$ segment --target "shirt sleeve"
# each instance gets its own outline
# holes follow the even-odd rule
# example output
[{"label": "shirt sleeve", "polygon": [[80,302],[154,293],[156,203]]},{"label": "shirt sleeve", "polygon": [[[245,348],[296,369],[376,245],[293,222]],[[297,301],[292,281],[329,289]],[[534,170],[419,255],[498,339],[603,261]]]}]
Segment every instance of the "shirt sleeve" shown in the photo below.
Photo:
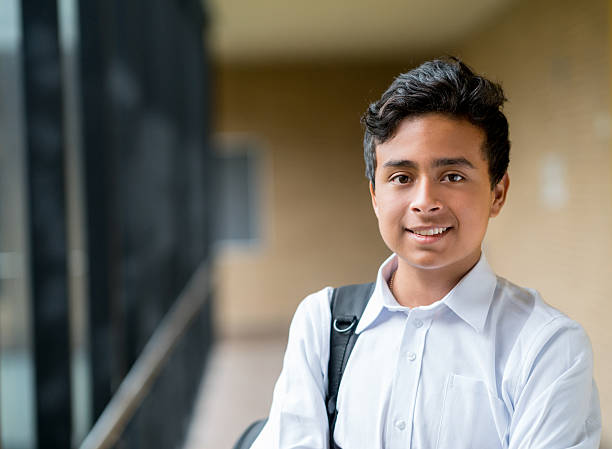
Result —
[{"label": "shirt sleeve", "polygon": [[593,378],[593,360],[590,342],[584,330],[576,323],[562,316],[554,319],[545,325],[533,340],[525,356],[515,394],[515,405],[509,431],[509,449],[567,448],[584,449],[598,449],[601,432],[601,421],[598,394]]},{"label": "shirt sleeve", "polygon": [[273,399],[268,421],[259,436],[250,449],[323,449],[328,447],[328,421],[325,403],[327,384],[327,367],[329,356],[329,339],[331,323],[330,300],[332,289],[327,288],[305,298],[298,307],[291,323],[287,348],[285,353],[282,370],[274,389]]}]

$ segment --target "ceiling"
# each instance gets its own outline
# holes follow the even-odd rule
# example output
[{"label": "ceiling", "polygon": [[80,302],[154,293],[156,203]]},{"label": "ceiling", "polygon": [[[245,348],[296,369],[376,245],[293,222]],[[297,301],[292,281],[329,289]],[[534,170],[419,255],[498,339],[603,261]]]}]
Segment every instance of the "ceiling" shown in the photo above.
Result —
[{"label": "ceiling", "polygon": [[430,50],[442,51],[473,30],[504,11],[514,0],[382,0],[376,1],[358,0],[209,0],[207,4],[210,20],[210,39],[213,55],[227,61],[254,61],[286,59],[385,57],[400,54],[423,54]]}]

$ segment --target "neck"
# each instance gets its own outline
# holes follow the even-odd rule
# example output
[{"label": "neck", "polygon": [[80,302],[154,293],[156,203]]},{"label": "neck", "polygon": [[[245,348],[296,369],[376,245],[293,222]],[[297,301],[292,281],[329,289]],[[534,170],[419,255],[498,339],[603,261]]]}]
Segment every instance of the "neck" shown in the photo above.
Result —
[{"label": "neck", "polygon": [[427,268],[415,267],[404,260],[398,257],[398,266],[393,278],[392,293],[400,305],[410,307],[427,306],[443,298],[476,264],[480,257],[480,252],[476,257],[470,257],[455,266],[431,269]]}]

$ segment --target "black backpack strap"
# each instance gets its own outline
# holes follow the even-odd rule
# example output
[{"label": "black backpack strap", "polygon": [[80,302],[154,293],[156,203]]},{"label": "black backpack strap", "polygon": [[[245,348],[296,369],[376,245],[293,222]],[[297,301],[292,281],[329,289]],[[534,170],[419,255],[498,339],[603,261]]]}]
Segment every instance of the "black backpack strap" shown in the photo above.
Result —
[{"label": "black backpack strap", "polygon": [[339,449],[333,438],[337,415],[336,403],[340,383],[347,363],[358,336],[355,330],[374,288],[374,283],[350,285],[334,289],[331,301],[330,355],[328,366],[328,391],[326,401],[329,424],[329,431],[330,449]]}]

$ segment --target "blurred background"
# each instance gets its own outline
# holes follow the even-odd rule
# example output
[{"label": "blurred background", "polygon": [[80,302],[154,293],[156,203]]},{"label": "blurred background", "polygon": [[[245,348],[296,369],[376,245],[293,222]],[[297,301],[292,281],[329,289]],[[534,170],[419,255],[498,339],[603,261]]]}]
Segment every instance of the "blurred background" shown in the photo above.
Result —
[{"label": "blurred background", "polygon": [[612,333],[608,321],[612,284],[611,8],[608,0],[573,2],[566,0],[410,0],[306,2],[215,0],[2,0],[0,4],[0,448],[5,449],[56,448],[229,448],[251,420],[267,415],[293,311],[304,296],[325,286],[371,281],[388,253],[379,236],[363,173],[360,116],[397,75],[432,57],[451,53],[503,85],[509,101],[506,107],[512,144],[509,200],[501,216],[492,221],[483,250],[497,274],[540,291],[547,301],[584,325],[592,341],[604,426],[601,448],[612,448],[612,385],[606,373],[612,371]]}]

